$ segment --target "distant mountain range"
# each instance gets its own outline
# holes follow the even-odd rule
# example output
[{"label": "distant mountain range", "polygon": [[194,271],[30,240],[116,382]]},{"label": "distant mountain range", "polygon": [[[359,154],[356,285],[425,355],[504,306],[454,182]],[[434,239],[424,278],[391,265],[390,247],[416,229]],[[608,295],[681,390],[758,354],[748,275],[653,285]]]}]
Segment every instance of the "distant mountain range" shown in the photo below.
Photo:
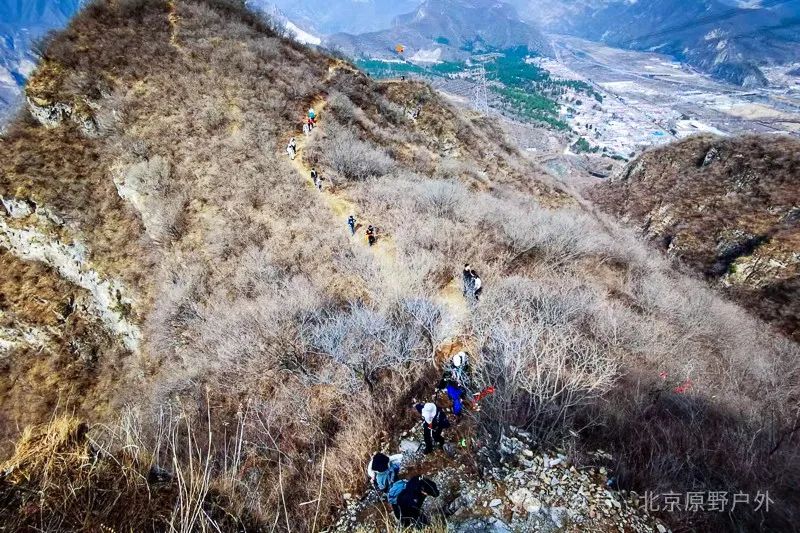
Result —
[{"label": "distant mountain range", "polygon": [[22,88],[28,76],[35,66],[36,59],[31,50],[32,44],[50,30],[63,27],[79,8],[84,0],[0,0],[0,122],[3,122],[9,113],[13,112],[21,96]]},{"label": "distant mountain range", "polygon": [[534,24],[523,22],[515,8],[510,4],[488,0],[426,0],[413,11],[396,17],[389,29],[357,35],[342,33],[333,34],[323,41],[326,46],[354,57],[363,56],[382,58],[398,57],[394,48],[401,43],[405,48],[404,57],[420,62],[431,62],[443,60],[464,60],[471,54],[517,47],[526,47],[530,50],[545,55],[550,53],[550,44]]},{"label": "distant mountain range", "polygon": [[523,19],[535,22],[550,32],[573,35],[623,48],[652,51],[668,54],[716,77],[735,84],[750,87],[764,86],[768,82],[760,70],[760,66],[800,61],[800,0],[770,0],[739,2],[732,0],[637,0],[513,0]]},{"label": "distant mountain range", "polygon": [[396,16],[414,10],[419,4],[419,0],[253,0],[246,0],[249,6],[268,12],[275,8],[294,24],[313,34],[326,35],[343,32],[358,34],[385,29],[389,27]]}]

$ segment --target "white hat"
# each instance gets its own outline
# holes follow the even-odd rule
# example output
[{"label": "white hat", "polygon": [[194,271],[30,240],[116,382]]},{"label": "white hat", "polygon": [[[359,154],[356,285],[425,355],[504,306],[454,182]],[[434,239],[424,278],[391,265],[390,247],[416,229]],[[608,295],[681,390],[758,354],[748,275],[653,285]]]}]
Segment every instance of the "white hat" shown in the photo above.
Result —
[{"label": "white hat", "polygon": [[453,356],[452,361],[453,365],[457,367],[459,367],[466,362],[467,355],[466,352],[462,351]]},{"label": "white hat", "polygon": [[427,422],[425,423],[431,424],[437,412],[437,408],[435,404],[429,402],[424,405],[421,413],[423,418]]}]

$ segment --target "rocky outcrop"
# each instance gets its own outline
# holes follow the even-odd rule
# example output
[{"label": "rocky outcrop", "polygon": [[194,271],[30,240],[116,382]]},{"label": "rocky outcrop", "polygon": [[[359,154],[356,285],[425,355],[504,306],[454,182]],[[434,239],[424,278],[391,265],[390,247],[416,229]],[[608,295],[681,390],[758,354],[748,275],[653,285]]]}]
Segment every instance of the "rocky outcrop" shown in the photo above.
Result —
[{"label": "rocky outcrop", "polygon": [[[608,470],[604,466],[575,465],[562,450],[546,451],[538,448],[529,433],[511,427],[511,434],[502,436],[498,447],[485,445],[472,451],[477,455],[478,470],[468,467],[463,460],[446,461],[444,467],[424,474],[436,482],[441,492],[440,497],[426,499],[427,514],[435,519],[438,515],[446,520],[448,531],[460,533],[559,531],[625,531],[666,533],[667,528],[644,510],[644,501],[635,494],[611,489],[612,481]],[[374,511],[384,505],[381,496],[372,489],[359,498],[345,494],[346,509],[332,530],[341,533],[382,525],[369,523],[370,516],[385,514]],[[418,473],[425,468],[417,451],[419,447],[419,437],[406,435],[400,442],[403,466],[401,473],[411,471]],[[602,450],[593,454],[598,465],[610,462],[611,457]],[[449,457],[454,455],[454,447],[446,450]]]},{"label": "rocky outcrop", "polygon": [[30,114],[40,123],[44,126],[50,128],[56,127],[67,121],[70,121],[77,125],[79,129],[84,135],[93,136],[98,134],[98,127],[96,122],[90,114],[77,111],[75,106],[60,102],[48,102],[35,97],[28,96],[26,99]]},{"label": "rocky outcrop", "polygon": [[141,335],[138,326],[132,321],[133,303],[128,291],[120,281],[106,279],[91,266],[85,246],[78,241],[68,242],[62,241],[57,230],[62,225],[61,220],[46,209],[37,208],[35,202],[16,199],[0,198],[8,216],[0,216],[0,245],[20,259],[45,263],[56,271],[65,279],[76,285],[85,289],[92,295],[91,310],[94,315],[99,317],[109,330],[119,337],[124,346],[132,352],[137,352]]},{"label": "rocky outcrop", "polygon": [[[6,354],[18,346],[25,345],[32,347],[38,350],[45,350],[52,342],[51,334],[43,329],[29,324],[22,324],[18,320],[14,320],[14,327],[8,327],[0,324],[0,360]],[[0,323],[5,317],[3,311],[0,309]]]},{"label": "rocky outcrop", "polygon": [[797,186],[797,177],[800,173],[800,142],[787,137],[761,137],[719,138],[706,135],[695,137],[647,152],[631,163],[617,178],[590,191],[590,196],[605,209],[638,228],[664,250],[694,268],[713,284],[722,288],[739,301],[779,327],[794,338],[800,340],[800,264],[797,259],[800,244],[800,190]]}]

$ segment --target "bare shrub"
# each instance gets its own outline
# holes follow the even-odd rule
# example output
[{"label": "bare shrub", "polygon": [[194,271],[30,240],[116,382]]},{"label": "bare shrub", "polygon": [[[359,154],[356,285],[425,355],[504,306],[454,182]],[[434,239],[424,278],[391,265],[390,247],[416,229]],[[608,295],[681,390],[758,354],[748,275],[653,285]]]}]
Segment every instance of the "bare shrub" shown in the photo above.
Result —
[{"label": "bare shrub", "polygon": [[339,122],[346,125],[356,121],[357,113],[355,105],[347,96],[342,93],[337,91],[328,98],[327,109],[331,111]]},{"label": "bare shrub", "polygon": [[503,219],[503,229],[509,244],[518,257],[533,253],[542,256],[547,263],[556,266],[566,265],[580,257],[595,254],[603,254],[608,251],[612,241],[607,235],[599,231],[595,222],[581,212],[566,210],[549,211],[538,209],[533,209],[526,212],[508,212]]},{"label": "bare shrub", "polygon": [[349,387],[351,392],[364,385],[374,394],[381,371],[389,371],[408,383],[416,367],[430,359],[439,339],[437,334],[441,311],[430,301],[420,299],[402,300],[387,313],[368,308],[362,304],[353,304],[346,310],[324,312],[311,319],[303,332],[303,336],[311,351],[330,358],[349,369],[351,375]]},{"label": "bare shrub", "polygon": [[188,194],[172,176],[171,167],[168,161],[163,157],[156,155],[149,159],[135,163],[128,168],[121,180],[125,188],[123,193],[140,211],[144,225],[150,237],[159,242],[171,239],[179,239],[183,232],[183,216]]},{"label": "bare shrub", "polygon": [[382,150],[360,139],[350,130],[340,126],[328,126],[325,137],[315,148],[321,153],[319,157],[335,171],[347,180],[356,181],[361,181],[388,173],[393,168],[394,164],[390,157]]},{"label": "bare shrub", "polygon": [[443,179],[456,181],[467,177],[479,183],[487,183],[489,180],[485,173],[471,165],[465,164],[464,162],[451,158],[442,158],[436,168],[435,173],[436,177]]},{"label": "bare shrub", "polygon": [[424,202],[425,210],[438,217],[448,218],[452,218],[456,217],[459,209],[467,199],[466,190],[464,186],[458,183],[454,183],[442,181],[430,181],[425,185],[420,199]]},{"label": "bare shrub", "polygon": [[134,164],[128,171],[126,177],[127,184],[136,190],[145,193],[155,192],[162,193],[168,193],[173,185],[171,178],[171,168],[169,162],[163,157],[156,155],[150,159]]},{"label": "bare shrub", "polygon": [[475,321],[476,334],[482,339],[478,386],[493,385],[499,391],[488,399],[483,419],[494,431],[509,424],[534,428],[541,439],[549,439],[566,431],[579,408],[587,406],[600,397],[614,385],[618,371],[617,363],[604,354],[596,342],[580,333],[572,323],[572,317],[577,313],[578,305],[558,295],[544,293],[531,282],[520,278],[512,278],[498,285],[482,303]]}]

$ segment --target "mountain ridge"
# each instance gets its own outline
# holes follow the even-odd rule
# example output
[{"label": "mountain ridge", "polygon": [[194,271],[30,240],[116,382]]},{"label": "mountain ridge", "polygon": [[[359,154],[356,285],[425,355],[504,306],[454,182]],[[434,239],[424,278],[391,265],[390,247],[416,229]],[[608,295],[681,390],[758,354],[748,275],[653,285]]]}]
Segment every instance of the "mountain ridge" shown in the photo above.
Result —
[{"label": "mountain ridge", "polygon": [[592,190],[592,197],[606,209],[628,222],[639,226],[644,234],[673,256],[679,258],[732,297],[796,340],[800,340],[800,310],[794,304],[800,291],[800,212],[797,207],[800,202],[795,180],[800,173],[800,163],[796,156],[800,148],[800,142],[790,137],[777,137],[768,140],[757,136],[728,139],[706,135],[693,137],[673,145],[648,151],[630,164],[619,177]]},{"label": "mountain ridge", "polygon": [[408,57],[430,57],[430,61],[463,61],[472,54],[521,47],[542,55],[552,54],[549,43],[535,27],[523,22],[510,4],[488,0],[426,0],[419,5],[415,11],[395,17],[391,29],[359,35],[335,34],[324,39],[325,45],[353,57],[369,57],[385,59],[397,59],[396,45],[401,44],[406,48]]},{"label": "mountain ridge", "polygon": [[762,87],[768,84],[759,67],[776,64],[784,64],[800,60],[797,44],[800,40],[800,28],[797,24],[800,2],[781,2],[774,0],[751,7],[734,7],[716,0],[687,3],[670,0],[645,0],[634,2],[612,0],[557,2],[539,14],[539,1],[517,2],[517,7],[528,18],[539,21],[548,31],[569,34],[625,48],[665,53],[688,63],[722,80],[746,87]]},{"label": "mountain ridge", "polygon": [[[315,531],[332,526],[353,496],[369,490],[364,467],[376,451],[389,449],[405,431],[424,432],[416,402],[436,402],[450,423],[442,450],[418,457],[413,466],[449,486],[425,509],[438,524],[487,525],[555,524],[581,515],[587,528],[636,512],[628,492],[726,491],[752,494],[769,489],[771,511],[739,504],[729,513],[661,510],[657,517],[676,529],[788,528],[797,523],[800,449],[796,424],[800,348],[674,265],[632,232],[593,212],[585,201],[552,178],[506,135],[497,119],[451,103],[429,85],[415,80],[373,80],[345,60],[290,40],[273,23],[234,0],[137,0],[92,3],[48,42],[26,89],[29,107],[3,131],[0,144],[0,494],[0,522],[6,530],[248,530]],[[466,349],[472,369],[464,418],[458,421],[437,385],[458,351]],[[393,516],[382,495],[372,492],[369,512],[382,524]],[[512,494],[491,493],[479,468],[493,469]],[[465,262],[480,276],[482,293],[463,283]],[[305,134],[309,108],[316,107],[316,128]],[[458,467],[472,468],[481,479],[461,479]]]}]

